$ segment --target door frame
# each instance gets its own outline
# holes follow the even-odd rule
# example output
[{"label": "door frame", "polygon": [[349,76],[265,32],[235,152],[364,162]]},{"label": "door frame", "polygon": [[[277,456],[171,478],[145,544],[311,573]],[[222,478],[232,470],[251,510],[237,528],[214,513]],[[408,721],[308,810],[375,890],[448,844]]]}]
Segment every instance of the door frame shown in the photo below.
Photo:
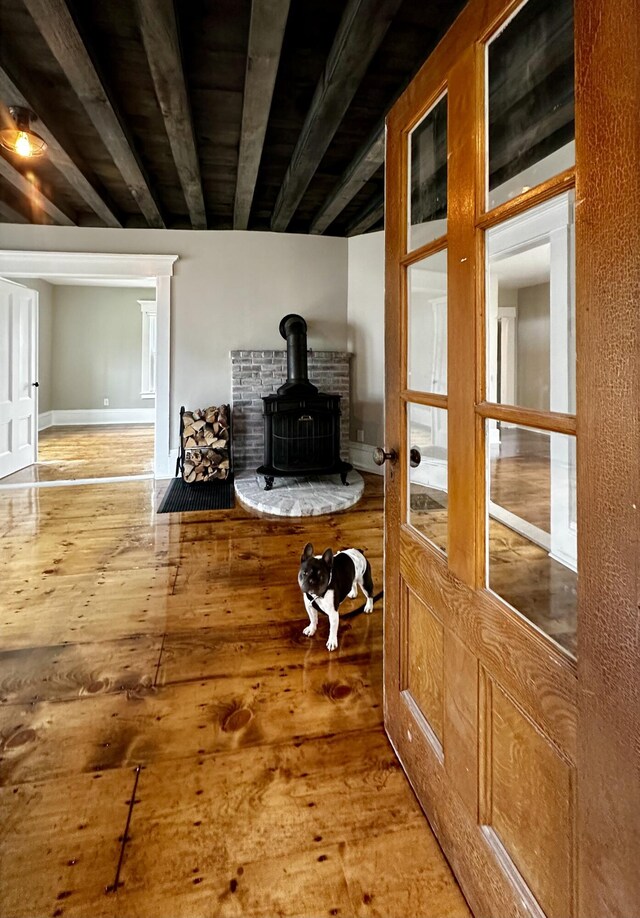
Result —
[{"label": "door frame", "polygon": [[12,251],[0,251],[0,277],[34,279],[44,276],[54,276],[59,278],[84,277],[93,279],[130,278],[133,282],[137,279],[151,277],[155,278],[157,310],[157,336],[154,471],[155,478],[167,478],[172,476],[172,458],[170,446],[170,414],[171,394],[170,371],[171,321],[171,280],[178,255],[151,255],[66,252]]},{"label": "door frame", "polygon": [[[398,324],[398,304],[406,300],[404,267],[435,250],[429,244],[408,254],[406,244],[408,198],[406,136],[447,89],[453,103],[477,113],[474,135],[450,135],[450,149],[457,151],[456,177],[466,188],[483,188],[476,154],[484,142],[484,91],[479,79],[484,41],[522,5],[521,0],[471,0],[386,118],[385,449],[401,457],[397,467],[385,465],[385,728],[402,761],[409,749],[416,765],[408,772],[435,832],[477,914],[538,916],[542,913],[508,857],[502,863],[490,829],[483,825],[480,747],[466,742],[468,723],[476,723],[480,736],[488,726],[493,671],[506,668],[503,684],[520,703],[525,721],[533,705],[543,702],[549,738],[578,766],[569,796],[576,803],[572,831],[579,841],[572,870],[575,915],[634,915],[640,900],[640,708],[636,674],[640,671],[640,268],[637,205],[640,197],[640,13],[635,0],[575,0],[576,167],[483,215],[484,204],[469,194],[458,198],[467,222],[449,228],[447,246],[470,260],[449,290],[450,318],[457,329],[457,351],[450,353],[449,373],[474,361],[484,345],[483,323],[471,320],[464,306],[482,296],[485,250],[475,233],[576,185],[577,417],[563,416],[566,433],[578,433],[578,663],[561,659],[542,639],[537,665],[527,671],[521,623],[503,615],[485,590],[482,566],[460,537],[449,540],[449,569],[422,566],[417,553],[404,561],[401,496],[406,493],[406,445],[397,394],[405,389],[406,334]],[[453,627],[445,639],[458,683],[469,678],[444,743],[452,750],[445,769],[436,747],[415,730],[401,687],[401,643],[405,640],[400,575],[415,579],[434,607],[445,602],[453,623],[473,635],[467,648]],[[473,539],[484,538],[484,468],[477,469],[474,433],[449,474],[450,506],[465,507]],[[459,443],[474,429],[476,439],[489,412],[483,415],[482,381],[468,381],[441,399]],[[502,625],[502,643],[488,648],[482,628],[476,625],[478,608],[485,620]],[[545,687],[553,686],[555,697],[545,697]]]}]

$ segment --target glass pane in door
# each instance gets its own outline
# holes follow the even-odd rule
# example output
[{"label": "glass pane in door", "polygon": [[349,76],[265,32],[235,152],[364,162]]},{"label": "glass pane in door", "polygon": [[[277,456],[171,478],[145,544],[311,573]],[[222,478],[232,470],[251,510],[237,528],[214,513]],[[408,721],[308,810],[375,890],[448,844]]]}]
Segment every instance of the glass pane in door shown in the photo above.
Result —
[{"label": "glass pane in door", "polygon": [[409,320],[408,325],[408,388],[416,391],[446,394],[447,390],[447,253],[444,249],[410,266],[408,273]]},{"label": "glass pane in door", "polygon": [[409,464],[408,475],[408,496],[407,519],[410,525],[439,549],[446,553],[447,547],[448,461],[447,410],[411,403],[408,406],[408,442],[407,455]]},{"label": "glass pane in door", "polygon": [[490,209],[541,183],[575,164],[573,0],[528,0],[489,43],[487,50],[487,67],[488,205]]},{"label": "glass pane in door", "polygon": [[486,233],[487,258],[486,321],[487,349],[487,401],[546,411],[575,414],[575,371],[576,361],[573,223],[573,196],[565,194],[498,225]]},{"label": "glass pane in door", "polygon": [[522,614],[573,656],[576,648],[577,576],[576,440],[571,436],[488,420],[486,433],[489,461],[487,516],[488,553],[487,586]]},{"label": "glass pane in door", "polygon": [[410,204],[408,235],[408,250],[413,250],[445,234],[447,213],[447,100],[445,94],[432,108],[412,132],[409,138],[410,178],[409,196]]}]

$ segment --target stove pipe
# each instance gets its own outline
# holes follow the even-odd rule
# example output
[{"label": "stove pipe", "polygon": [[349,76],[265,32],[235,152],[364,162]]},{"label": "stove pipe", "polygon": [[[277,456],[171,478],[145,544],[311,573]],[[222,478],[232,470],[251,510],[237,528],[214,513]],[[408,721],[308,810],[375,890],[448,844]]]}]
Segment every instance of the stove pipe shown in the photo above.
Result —
[{"label": "stove pipe", "polygon": [[305,319],[296,314],[289,314],[282,319],[279,325],[280,335],[287,340],[287,380],[277,391],[278,395],[291,393],[293,389],[310,393],[317,393],[318,389],[309,382],[307,363],[307,325]]}]

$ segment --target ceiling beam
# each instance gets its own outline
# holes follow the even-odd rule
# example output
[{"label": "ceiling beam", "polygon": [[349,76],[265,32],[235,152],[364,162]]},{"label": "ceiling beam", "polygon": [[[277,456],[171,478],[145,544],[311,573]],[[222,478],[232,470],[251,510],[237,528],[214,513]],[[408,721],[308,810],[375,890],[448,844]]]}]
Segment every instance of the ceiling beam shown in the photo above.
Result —
[{"label": "ceiling beam", "polygon": [[162,113],[168,138],[192,225],[194,229],[206,229],[207,224],[201,177],[193,125],[182,60],[176,17],[173,0],[138,0],[139,17],[142,36],[159,106]]},{"label": "ceiling beam", "polygon": [[382,41],[402,0],[349,0],[339,26],[323,72],[316,88],[308,113],[277,199],[271,222],[271,230],[285,231],[341,122],[375,53]]},{"label": "ceiling beam", "polygon": [[346,236],[350,237],[363,234],[383,218],[384,214],[384,194],[380,193],[373,198],[366,207],[347,228]]},{"label": "ceiling beam", "polygon": [[0,199],[0,215],[6,220],[11,223],[22,224],[28,224],[30,221],[26,216],[12,207],[7,203]]},{"label": "ceiling beam", "polygon": [[383,119],[375,128],[361,147],[353,160],[343,174],[340,180],[316,215],[310,227],[310,234],[322,234],[375,173],[385,161],[385,124]]},{"label": "ceiling beam", "polygon": [[385,161],[386,133],[386,115],[413,79],[416,72],[412,72],[400,83],[386,105],[385,114],[377,123],[365,141],[331,193],[316,215],[310,227],[310,233],[315,234],[323,233]]},{"label": "ceiling beam", "polygon": [[26,6],[38,28],[82,104],[128,187],[130,192],[150,226],[163,227],[164,223],[142,167],[110,99],[64,0],[24,0]]},{"label": "ceiling beam", "polygon": [[291,0],[252,0],[248,53],[245,79],[242,120],[234,210],[233,228],[243,230],[247,229],[269,116],[282,45]]},{"label": "ceiling beam", "polygon": [[0,97],[7,106],[16,105],[28,108],[39,117],[34,129],[48,143],[47,156],[54,167],[59,170],[96,215],[109,227],[122,227],[121,222],[78,167],[69,156],[54,135],[50,127],[42,118],[30,94],[28,99],[18,88],[4,68],[0,65]]},{"label": "ceiling beam", "polygon": [[31,208],[36,208],[48,214],[58,225],[73,226],[77,225],[30,181],[9,162],[4,157],[0,156],[0,174],[24,196]]}]

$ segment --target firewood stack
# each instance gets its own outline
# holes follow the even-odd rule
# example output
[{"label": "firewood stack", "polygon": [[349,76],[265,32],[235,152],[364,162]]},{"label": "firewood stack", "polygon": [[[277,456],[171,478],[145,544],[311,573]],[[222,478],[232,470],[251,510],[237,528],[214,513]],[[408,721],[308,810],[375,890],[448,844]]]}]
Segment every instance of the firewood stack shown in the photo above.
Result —
[{"label": "firewood stack", "polygon": [[183,471],[183,478],[188,483],[228,478],[230,471],[230,443],[229,420],[230,414],[228,405],[182,412],[182,447],[184,452]]}]

